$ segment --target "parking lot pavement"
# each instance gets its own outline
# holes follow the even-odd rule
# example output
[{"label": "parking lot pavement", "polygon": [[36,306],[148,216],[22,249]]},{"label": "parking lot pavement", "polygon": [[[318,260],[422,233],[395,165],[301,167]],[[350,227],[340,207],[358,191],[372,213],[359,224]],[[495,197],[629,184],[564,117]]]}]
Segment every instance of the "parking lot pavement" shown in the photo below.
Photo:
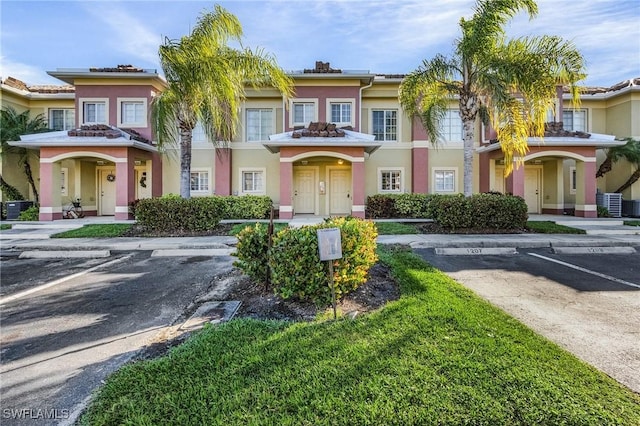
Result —
[{"label": "parking lot pavement", "polygon": [[492,255],[438,255],[433,248],[413,250],[430,263],[493,304],[515,317],[528,326],[635,391],[640,393],[640,350],[638,328],[640,321],[640,253],[622,254],[593,253],[589,254],[558,254],[549,249],[518,249],[516,254]]},{"label": "parking lot pavement", "polygon": [[[217,277],[230,271],[233,258],[228,256],[214,256],[151,257],[150,251],[137,251],[129,253],[116,253],[109,259],[75,260],[3,258],[3,284],[8,283],[7,297],[35,289],[39,290],[2,303],[0,313],[1,329],[0,357],[0,392],[2,396],[1,425],[55,424],[68,421],[81,409],[82,404],[106,377],[138,354],[141,349],[156,342],[172,325],[181,323],[194,307],[194,300],[221,285]],[[20,284],[23,279],[31,284]],[[44,417],[35,419],[40,412]]]}]

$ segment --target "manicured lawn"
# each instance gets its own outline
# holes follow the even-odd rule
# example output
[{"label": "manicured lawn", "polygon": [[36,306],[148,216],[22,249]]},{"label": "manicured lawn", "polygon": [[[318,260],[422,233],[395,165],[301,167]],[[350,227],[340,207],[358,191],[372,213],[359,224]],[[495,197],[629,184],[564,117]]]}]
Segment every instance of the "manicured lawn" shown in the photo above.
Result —
[{"label": "manicured lawn", "polygon": [[531,231],[537,233],[564,234],[586,234],[586,231],[579,229],[557,224],[551,221],[527,221],[527,228]]},{"label": "manicured lawn", "polygon": [[577,425],[640,424],[640,397],[535,333],[407,251],[380,251],[380,258],[390,266],[401,287],[402,297],[379,311],[350,320],[293,323],[244,319],[234,320],[221,326],[209,327],[162,358],[129,365],[110,377],[81,420],[85,425],[140,424],[187,424],[234,425],[238,424],[301,425],[420,425],[431,424],[540,425],[573,424]]},{"label": "manicured lawn", "polygon": [[640,220],[626,220],[625,222],[624,220],[624,225],[633,226],[640,226]]},{"label": "manicured lawn", "polygon": [[376,222],[376,226],[379,235],[392,235],[411,234],[415,234],[419,233],[414,225],[409,223],[385,222]]},{"label": "manicured lawn", "polygon": [[8,230],[12,228],[12,225],[10,224],[6,224],[2,223],[4,224],[0,224],[0,230]]},{"label": "manicured lawn", "polygon": [[133,226],[130,224],[88,224],[80,228],[71,230],[56,234],[51,235],[51,238],[101,238],[120,237]]}]

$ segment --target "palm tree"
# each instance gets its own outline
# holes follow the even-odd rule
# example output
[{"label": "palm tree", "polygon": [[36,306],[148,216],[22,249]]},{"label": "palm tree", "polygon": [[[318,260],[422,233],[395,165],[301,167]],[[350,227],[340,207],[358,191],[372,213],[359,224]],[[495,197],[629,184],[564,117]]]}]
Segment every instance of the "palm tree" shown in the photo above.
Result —
[{"label": "palm tree", "polygon": [[286,98],[292,95],[293,82],[278,66],[274,58],[260,50],[255,52],[243,47],[236,49],[226,45],[230,41],[241,43],[242,29],[238,19],[217,4],[213,12],[202,13],[191,34],[176,40],[166,39],[159,49],[160,61],[169,87],[153,99],[152,106],[152,119],[155,138],[160,148],[179,143],[181,160],[180,196],[190,198],[190,181],[192,130],[200,122],[208,138],[217,146],[225,144],[231,140],[239,120],[240,105],[245,98],[245,83],[257,89],[264,86],[276,87]]},{"label": "palm tree", "polygon": [[495,129],[505,158],[505,173],[511,173],[514,159],[518,165],[528,149],[527,140],[529,136],[543,137],[547,111],[557,98],[556,89],[557,84],[569,84],[574,104],[579,101],[579,90],[575,83],[584,77],[584,59],[572,43],[553,36],[525,37],[507,40],[504,29],[505,24],[519,12],[524,10],[532,19],[537,13],[537,4],[532,0],[477,0],[472,18],[460,20],[462,35],[457,41],[451,58],[439,54],[430,60],[424,60],[422,65],[405,78],[400,88],[400,103],[410,116],[419,118],[434,144],[441,139],[440,124],[452,99],[458,96],[459,110],[463,126],[464,156],[464,195],[472,195],[474,131],[478,115]]},{"label": "palm tree", "polygon": [[637,163],[640,159],[640,142],[631,138],[626,138],[627,143],[624,145],[614,147],[607,150],[606,157],[602,164],[599,167],[595,177],[601,177],[612,170],[613,164],[621,159],[625,159],[632,163]]},{"label": "palm tree", "polygon": [[627,138],[627,144],[620,147],[613,148],[609,151],[620,148],[618,152],[619,158],[624,158],[630,163],[635,166],[635,171],[630,176],[625,183],[622,184],[618,189],[613,192],[620,193],[633,185],[634,183],[640,179],[640,140],[635,140],[631,138]]},{"label": "palm tree", "polygon": [[[39,194],[33,176],[27,149],[20,147],[15,147],[8,144],[9,141],[19,141],[21,135],[46,132],[50,131],[45,118],[43,114],[39,114],[31,119],[29,110],[19,113],[14,108],[7,106],[0,113],[0,140],[3,154],[15,154],[18,158],[18,164],[21,166],[34,195],[35,203],[39,204]],[[19,197],[24,198],[16,188],[10,185],[0,176],[0,185],[4,193],[9,197]]]}]

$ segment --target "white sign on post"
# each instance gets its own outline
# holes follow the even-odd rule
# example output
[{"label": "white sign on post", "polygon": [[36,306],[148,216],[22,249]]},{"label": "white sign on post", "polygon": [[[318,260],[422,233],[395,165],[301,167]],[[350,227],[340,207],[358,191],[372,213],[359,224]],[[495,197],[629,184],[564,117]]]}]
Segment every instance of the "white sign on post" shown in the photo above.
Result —
[{"label": "white sign on post", "polygon": [[342,258],[341,239],[340,229],[336,228],[327,228],[325,229],[318,229],[317,231],[319,250],[320,260],[322,261],[339,259]]},{"label": "white sign on post", "polygon": [[319,253],[320,259],[322,261],[328,261],[328,272],[329,285],[331,289],[332,300],[334,319],[337,319],[337,310],[336,295],[333,277],[334,272],[332,259],[333,260],[342,258],[341,239],[340,229],[336,228],[317,229]]}]

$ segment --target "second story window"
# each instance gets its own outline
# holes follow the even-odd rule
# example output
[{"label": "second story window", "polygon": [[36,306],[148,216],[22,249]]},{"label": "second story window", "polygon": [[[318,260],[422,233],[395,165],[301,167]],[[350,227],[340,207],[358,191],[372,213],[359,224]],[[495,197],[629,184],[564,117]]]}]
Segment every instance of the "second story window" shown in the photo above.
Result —
[{"label": "second story window", "polygon": [[351,107],[352,107],[351,103],[331,103],[331,123],[351,123]]},{"label": "second story window", "polygon": [[293,102],[293,125],[308,125],[310,122],[315,121],[315,104],[310,102]]},{"label": "second story window", "polygon": [[59,131],[70,130],[75,128],[75,109],[49,109],[49,119],[48,126],[50,129]]},{"label": "second story window", "polygon": [[107,124],[106,115],[106,102],[92,101],[84,101],[83,104],[83,124]]},{"label": "second story window", "polygon": [[569,131],[578,131],[585,132],[587,131],[586,110],[584,109],[580,109],[574,110],[571,109],[563,111],[563,129]]},{"label": "second story window", "polygon": [[442,119],[442,126],[441,130],[443,139],[446,141],[463,141],[463,131],[462,120],[460,116],[459,111],[455,109],[450,109],[446,111],[443,121]]},{"label": "second story window", "polygon": [[372,113],[372,132],[375,136],[375,140],[386,141],[397,141],[397,110],[374,110]]},{"label": "second story window", "polygon": [[122,123],[131,125],[132,124],[140,123],[145,121],[145,113],[144,106],[143,102],[121,102],[121,111]]},{"label": "second story window", "polygon": [[269,135],[273,134],[273,113],[272,109],[247,109],[246,114],[246,141],[257,141],[268,140]]}]

